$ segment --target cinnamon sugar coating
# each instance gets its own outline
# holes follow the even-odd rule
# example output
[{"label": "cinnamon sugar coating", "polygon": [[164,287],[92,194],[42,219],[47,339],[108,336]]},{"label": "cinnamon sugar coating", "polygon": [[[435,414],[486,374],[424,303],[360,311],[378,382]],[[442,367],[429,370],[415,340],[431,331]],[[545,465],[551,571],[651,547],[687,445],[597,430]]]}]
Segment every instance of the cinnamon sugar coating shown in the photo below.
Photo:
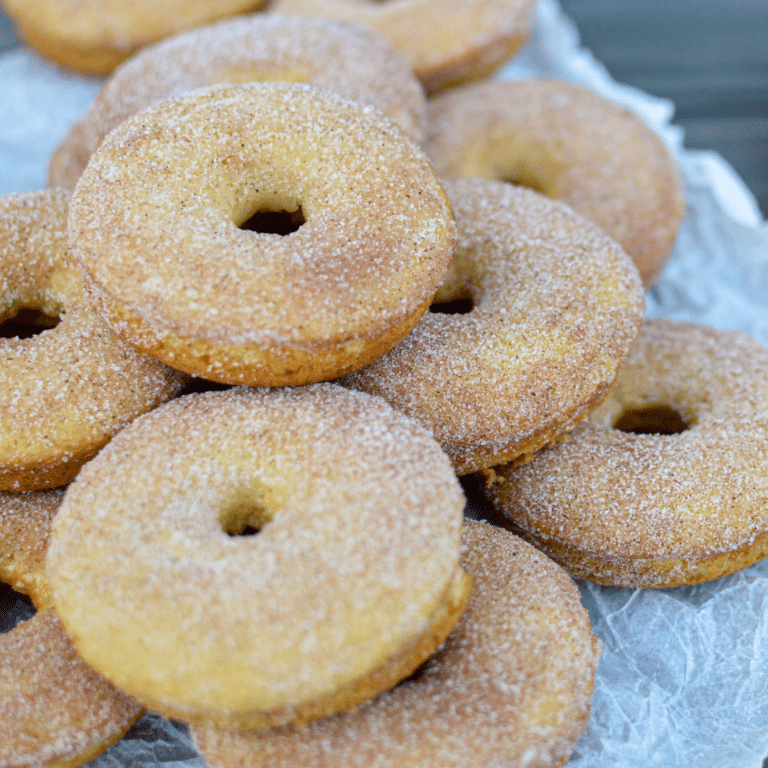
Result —
[{"label": "cinnamon sugar coating", "polygon": [[193,726],[194,742],[212,768],[293,768],[298,765],[331,768],[481,768],[492,766],[539,768],[563,765],[589,719],[594,674],[601,646],[592,634],[575,585],[559,567],[519,539],[502,529],[466,520],[462,564],[473,576],[473,592],[466,612],[446,642],[417,675],[360,706],[355,712],[315,721],[303,729],[289,727],[252,731],[223,730],[207,725]]},{"label": "cinnamon sugar coating", "polygon": [[120,738],[142,711],[140,704],[116,690],[82,661],[67,638],[53,609],[44,569],[44,558],[48,543],[51,523],[63,496],[61,489],[13,494],[0,492],[0,580],[20,592],[29,594],[40,613],[0,636],[0,768],[75,768],[103,751]]},{"label": "cinnamon sugar coating", "polygon": [[508,60],[527,41],[532,26],[533,0],[390,0],[386,2],[371,0],[276,0],[270,6],[271,11],[336,19],[377,31],[408,59],[414,72],[430,93],[447,87],[487,76]]},{"label": "cinnamon sugar coating", "polygon": [[653,282],[663,266],[676,239],[684,208],[679,170],[661,138],[634,113],[582,87],[563,82],[534,80],[485,82],[458,89],[437,97],[429,103],[429,132],[424,147],[440,177],[483,177],[518,183],[565,202],[617,240],[636,263],[646,288]]},{"label": "cinnamon sugar coating", "polygon": [[121,693],[88,666],[79,656],[67,637],[53,608],[48,608],[0,637],[0,768],[74,768],[88,761],[118,741],[143,711],[139,703]]},{"label": "cinnamon sugar coating", "polygon": [[71,481],[81,465],[130,420],[178,393],[189,377],[139,353],[116,337],[91,309],[84,296],[80,274],[67,249],[66,238],[67,193],[58,189],[12,194],[0,198],[0,321],[15,317],[21,309],[38,310],[48,316],[61,318],[56,326],[28,338],[0,338],[0,411],[3,415],[0,433],[0,490],[20,491],[55,487]]},{"label": "cinnamon sugar coating", "polygon": [[435,298],[440,302],[469,297],[473,308],[466,314],[427,313],[413,331],[385,356],[341,380],[344,385],[379,395],[429,428],[451,458],[458,474],[466,474],[506,461],[525,458],[574,427],[604,397],[642,323],[644,300],[636,269],[624,252],[598,229],[565,206],[526,189],[485,179],[467,179],[445,182],[458,224],[459,244],[447,280]]},{"label": "cinnamon sugar coating", "polygon": [[426,105],[423,92],[405,60],[374,32],[328,20],[290,17],[273,14],[254,14],[213,24],[169,38],[140,52],[119,67],[104,85],[86,114],[78,121],[53,155],[49,171],[49,184],[73,189],[87,162],[109,131],[135,113],[159,101],[196,88],[215,84],[281,80],[304,83],[334,92],[345,98],[372,106],[398,123],[417,144],[422,139],[426,117]]},{"label": "cinnamon sugar coating", "polygon": [[9,585],[17,592],[28,595],[38,611],[49,607],[52,603],[44,566],[52,520],[63,498],[63,488],[41,491],[30,491],[22,493],[0,492],[0,581]]},{"label": "cinnamon sugar coating", "polygon": [[[276,82],[210,87],[162,102],[121,124],[98,149],[77,185],[70,210],[69,233],[74,254],[85,270],[90,299],[115,330],[137,348],[185,371],[221,382],[271,386],[329,379],[366,364],[391,348],[418,321],[446,273],[455,245],[455,227],[448,201],[426,158],[393,122],[381,120],[377,111],[309,86]],[[255,214],[264,211],[300,214],[304,223],[287,235],[239,229]]]},{"label": "cinnamon sugar coating", "polygon": [[[658,318],[647,321],[622,368],[614,390],[565,443],[538,453],[528,466],[495,468],[498,481],[487,488],[490,500],[521,534],[578,576],[604,584],[637,587],[679,586],[717,578],[748,566],[768,555],[768,350],[746,334]],[[672,432],[664,422],[682,421]],[[622,425],[631,414],[637,426]],[[640,430],[629,433],[612,425]]]},{"label": "cinnamon sugar coating", "polygon": [[[178,398],[133,423],[110,442],[70,486],[56,520],[46,563],[55,605],[79,651],[95,668],[150,707],[177,718],[251,727],[306,720],[353,707],[412,672],[443,641],[464,607],[469,580],[458,565],[464,496],[447,458],[425,430],[379,399],[326,383],[299,388],[233,389]],[[237,536],[248,526],[259,529],[258,535]]]},{"label": "cinnamon sugar coating", "polygon": [[154,0],[36,0],[3,0],[4,7],[27,43],[43,56],[64,67],[95,75],[106,75],[120,63],[141,48],[180,31],[255,10],[264,5],[265,0],[218,0],[214,4],[207,0],[164,0],[160,4]]}]

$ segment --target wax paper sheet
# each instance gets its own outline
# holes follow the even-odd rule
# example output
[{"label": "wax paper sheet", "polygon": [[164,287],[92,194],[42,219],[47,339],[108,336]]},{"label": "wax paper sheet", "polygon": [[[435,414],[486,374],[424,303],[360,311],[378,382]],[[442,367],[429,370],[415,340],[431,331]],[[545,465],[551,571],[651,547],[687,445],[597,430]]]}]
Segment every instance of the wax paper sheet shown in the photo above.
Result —
[{"label": "wax paper sheet", "polygon": [[[762,562],[740,573],[700,586],[659,591],[606,588],[581,582],[582,598],[605,649],[597,674],[592,718],[568,765],[572,768],[644,767],[758,768],[768,753],[768,565]],[[614,82],[602,66],[579,45],[577,31],[554,0],[538,0],[535,34],[527,48],[500,73],[507,78],[546,76],[578,82],[638,112],[662,135],[683,171],[688,206],[679,239],[660,279],[648,295],[648,315],[662,315],[747,331],[768,345],[768,230],[749,191],[723,159],[712,153],[683,150],[683,133],[671,124],[673,104]],[[48,157],[91,100],[102,81],[61,72],[22,48],[0,56],[0,194],[44,187]],[[125,739],[89,764],[93,768],[141,768],[160,765],[175,768],[204,768],[204,761],[196,756],[184,727],[151,713],[133,727]],[[483,508],[472,508],[472,515],[483,516]]]}]

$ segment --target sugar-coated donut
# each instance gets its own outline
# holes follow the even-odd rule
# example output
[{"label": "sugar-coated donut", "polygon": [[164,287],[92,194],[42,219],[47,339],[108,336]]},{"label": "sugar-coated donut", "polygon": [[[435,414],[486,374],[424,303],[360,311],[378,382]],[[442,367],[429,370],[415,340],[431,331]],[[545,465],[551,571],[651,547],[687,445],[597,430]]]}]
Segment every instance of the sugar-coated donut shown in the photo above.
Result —
[{"label": "sugar-coated donut", "polygon": [[83,295],[81,275],[68,250],[66,240],[67,193],[58,189],[37,192],[12,194],[0,197],[0,322],[13,318],[22,310],[37,311],[51,318],[61,318],[57,325],[28,338],[0,338],[0,414],[0,490],[21,491],[53,487],[69,483],[83,463],[92,457],[111,437],[133,418],[181,391],[189,377],[139,353],[117,338],[92,310]]},{"label": "sugar-coated donut", "polygon": [[48,604],[43,558],[48,540],[51,520],[63,493],[61,489],[17,494],[0,493],[0,581],[30,595],[40,612],[0,636],[0,768],[74,768],[86,762],[116,742],[143,711],[139,703],[119,692],[83,662],[66,636],[54,611]]},{"label": "sugar-coated donut", "polygon": [[315,721],[303,729],[288,727],[251,731],[222,730],[205,724],[192,728],[196,745],[212,768],[293,768],[300,765],[339,768],[465,768],[559,766],[566,761],[589,718],[594,674],[601,646],[593,636],[576,586],[562,569],[516,537],[496,527],[468,520],[465,524],[462,564],[473,576],[473,590],[466,612],[443,646],[414,677],[361,706],[354,712]]},{"label": "sugar-coated donut", "polygon": [[383,3],[372,0],[276,0],[269,8],[274,11],[336,19],[377,31],[408,59],[414,72],[429,93],[449,86],[486,76],[499,67],[527,41],[532,26],[533,0],[389,0]]},{"label": "sugar-coated donut", "polygon": [[204,0],[165,0],[161,3],[151,0],[11,0],[2,0],[2,4],[26,42],[43,56],[64,67],[95,75],[106,75],[120,63],[142,47],[181,31],[258,9],[266,0],[218,0],[214,3]]},{"label": "sugar-coated donut", "polygon": [[54,610],[49,608],[0,636],[0,717],[2,737],[0,741],[0,768],[74,768],[87,762],[119,740],[144,711],[139,703],[117,690],[82,660],[68,639]]},{"label": "sugar-coated donut", "polygon": [[53,155],[49,170],[49,184],[73,189],[88,160],[109,131],[130,116],[156,102],[195,88],[221,83],[282,80],[305,83],[334,92],[346,98],[373,106],[398,123],[418,143],[422,140],[426,116],[426,104],[421,86],[411,73],[408,62],[377,34],[357,27],[320,19],[288,17],[275,14],[253,14],[182,33],[141,51],[119,67],[105,84],[88,111],[75,125]]},{"label": "sugar-coated donut", "polygon": [[38,610],[49,607],[52,603],[44,566],[51,524],[63,496],[63,489],[39,490],[20,493],[0,492],[0,578],[17,592],[27,595]]},{"label": "sugar-coated donut", "polygon": [[[380,120],[378,112],[309,86],[276,82],[203,88],[161,103],[120,124],[95,153],[75,190],[69,216],[70,243],[86,273],[90,299],[114,329],[135,347],[184,371],[220,382],[270,386],[306,383],[340,376],[384,354],[412,328],[425,310],[447,271],[455,245],[455,228],[449,203],[427,160],[393,122]],[[239,229],[259,213],[298,217],[286,234]]]},{"label": "sugar-coated donut", "polygon": [[385,356],[341,380],[344,385],[382,396],[394,406],[429,427],[461,475],[527,456],[572,429],[605,395],[643,320],[644,298],[636,268],[617,244],[566,206],[527,189],[485,179],[464,179],[445,183],[458,224],[459,244],[448,278],[437,297],[441,302],[469,297],[473,308],[466,314],[427,313],[412,332]]},{"label": "sugar-coated donut", "polygon": [[646,322],[623,367],[615,387],[602,405],[564,443],[538,453],[527,466],[495,468],[498,481],[487,488],[488,496],[515,529],[577,576],[604,584],[635,587],[672,587],[717,578],[748,566],[768,555],[768,350],[745,334],[659,318]]},{"label": "sugar-coated donut", "polygon": [[434,98],[429,105],[429,130],[424,146],[438,174],[444,177],[487,177],[529,186],[550,197],[562,200],[617,240],[636,263],[646,287],[651,284],[663,266],[676,239],[684,208],[680,176],[674,161],[661,138],[634,113],[582,87],[570,83],[542,80],[496,81],[471,85]]},{"label": "sugar-coated donut", "polygon": [[[136,421],[114,438],[70,485],[55,523],[46,565],[56,608],[81,654],[98,670],[151,708],[180,719],[249,727],[299,722],[351,708],[411,673],[444,640],[465,606],[470,579],[458,564],[464,496],[448,460],[426,430],[379,399],[326,383],[299,388],[233,389],[178,398]],[[249,525],[260,530],[257,536],[236,536]]]}]

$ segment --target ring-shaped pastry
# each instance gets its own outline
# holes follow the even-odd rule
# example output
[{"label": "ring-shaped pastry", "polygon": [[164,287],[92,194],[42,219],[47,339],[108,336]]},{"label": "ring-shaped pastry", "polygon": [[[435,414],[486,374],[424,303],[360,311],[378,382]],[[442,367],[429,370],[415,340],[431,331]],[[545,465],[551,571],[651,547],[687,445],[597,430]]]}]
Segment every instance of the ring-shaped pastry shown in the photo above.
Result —
[{"label": "ring-shaped pastry", "polygon": [[177,394],[189,380],[187,376],[141,354],[119,339],[93,311],[83,294],[81,275],[66,246],[66,221],[69,194],[61,190],[43,190],[38,192],[9,194],[0,198],[0,322],[18,317],[23,310],[57,324],[27,338],[16,336],[0,338],[0,409],[4,413],[0,430],[0,490],[20,491],[56,487],[68,483],[88,459],[133,418]]},{"label": "ring-shaped pastry", "polygon": [[473,575],[473,590],[467,610],[440,650],[410,679],[361,706],[354,712],[316,721],[301,729],[289,727],[251,731],[227,731],[203,724],[192,728],[195,744],[211,768],[292,768],[299,765],[329,768],[437,768],[556,766],[565,763],[589,718],[594,677],[601,646],[592,633],[576,587],[561,568],[516,537],[496,527],[467,520],[464,531],[463,566]]},{"label": "ring-shaped pastry", "polygon": [[95,75],[105,75],[142,47],[181,31],[258,9],[266,0],[219,0],[214,4],[206,0],[165,0],[161,3],[150,0],[37,0],[3,0],[3,5],[26,42],[39,53],[63,67]]},{"label": "ring-shaped pastry", "polygon": [[271,6],[272,10],[286,13],[335,19],[377,31],[408,59],[415,74],[429,93],[463,82],[482,78],[490,74],[508,60],[526,41],[531,31],[534,0],[389,0],[385,3],[372,0],[277,0]]},{"label": "ring-shaped pastry", "polygon": [[[449,274],[432,308],[407,337],[383,357],[340,381],[346,386],[376,394],[429,428],[452,460],[458,475],[474,472],[505,461],[522,460],[570,430],[603,399],[643,321],[644,299],[636,268],[620,247],[590,223],[564,205],[526,189],[486,179],[468,179],[445,182],[458,224],[459,244]],[[444,313],[439,304],[463,299],[470,304],[470,312]]]},{"label": "ring-shaped pastry", "polygon": [[16,493],[0,491],[0,573],[4,582],[17,592],[27,595],[38,611],[50,606],[52,602],[44,565],[52,520],[63,498],[63,489],[56,489]]},{"label": "ring-shaped pastry", "polygon": [[[79,651],[96,669],[151,708],[180,719],[249,727],[298,722],[351,708],[410,674],[445,638],[465,607],[470,580],[458,564],[464,496],[447,458],[426,430],[379,399],[327,383],[298,388],[233,389],[178,398],[131,424],[111,441],[70,485],[56,520],[46,563],[55,606]],[[250,525],[257,535],[238,536]]]},{"label": "ring-shaped pastry", "polygon": [[275,14],[255,14],[213,24],[169,38],[138,53],[115,70],[98,94],[88,111],[74,126],[52,157],[49,169],[49,185],[73,189],[90,157],[110,131],[130,116],[159,101],[199,87],[223,83],[241,83],[253,81],[281,81],[305,83],[376,108],[399,124],[417,144],[422,140],[426,121],[426,104],[423,92],[405,60],[378,35],[368,30],[323,19],[288,17]]},{"label": "ring-shaped pastry", "polygon": [[672,587],[714,579],[745,567],[768,555],[768,350],[746,334],[666,319],[647,320],[611,392],[602,405],[574,430],[568,441],[537,454],[529,465],[494,468],[498,480],[487,488],[488,497],[513,529],[577,576],[608,585],[636,587]]},{"label": "ring-shaped pastry", "polygon": [[545,80],[480,82],[439,96],[429,102],[429,131],[424,147],[440,177],[484,177],[520,184],[567,203],[577,212],[597,224],[624,248],[637,266],[647,288],[661,270],[676,239],[684,209],[681,176],[671,155],[661,138],[637,115],[585,88],[570,83]]},{"label": "ring-shaped pastry", "polygon": [[[412,328],[424,312],[448,269],[455,245],[455,227],[449,203],[426,158],[397,127],[374,110],[308,86],[276,82],[202,88],[156,105],[117,126],[93,156],[74,191],[69,218],[70,244],[85,273],[89,296],[99,312],[131,345],[184,371],[220,382],[268,386],[304,384],[340,376],[382,355]],[[286,233],[240,229],[261,214],[283,215],[293,223]]]},{"label": "ring-shaped pastry", "polygon": [[139,703],[118,691],[96,673],[81,659],[68,639],[50,603],[43,558],[48,541],[51,521],[64,492],[57,490],[22,493],[0,492],[0,581],[30,596],[40,612],[0,635],[0,763],[3,768],[76,768],[117,742],[143,711]]}]

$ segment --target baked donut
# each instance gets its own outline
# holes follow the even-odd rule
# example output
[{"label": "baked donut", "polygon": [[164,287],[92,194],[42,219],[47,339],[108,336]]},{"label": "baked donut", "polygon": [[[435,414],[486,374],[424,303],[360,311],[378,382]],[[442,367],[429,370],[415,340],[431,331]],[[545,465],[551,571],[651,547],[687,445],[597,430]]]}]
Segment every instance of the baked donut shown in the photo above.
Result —
[{"label": "baked donut", "polygon": [[490,525],[466,520],[462,564],[473,575],[473,590],[466,612],[443,646],[413,677],[360,706],[357,711],[315,721],[303,729],[288,727],[251,731],[224,730],[205,724],[192,727],[194,742],[211,768],[293,768],[300,765],[333,768],[446,768],[556,766],[565,763],[589,718],[594,674],[601,647],[590,631],[588,615],[581,605],[578,590],[562,569],[513,535]]},{"label": "baked donut", "polygon": [[[437,295],[433,311],[424,316],[412,333],[381,359],[341,380],[344,385],[378,395],[428,427],[452,460],[457,473],[463,475],[506,461],[527,459],[534,451],[562,436],[602,400],[615,377],[619,365],[643,321],[644,299],[636,268],[622,250],[594,226],[563,205],[526,189],[486,179],[468,179],[445,182],[457,220],[459,243],[447,280]],[[469,299],[471,312],[448,314],[438,302]]]},{"label": "baked donut", "polygon": [[2,0],[2,4],[24,40],[41,55],[64,67],[95,75],[105,75],[142,47],[178,32],[260,8],[266,0],[218,0],[215,4],[205,0],[165,0],[161,4],[151,0],[42,0]]},{"label": "baked donut", "polygon": [[29,594],[41,611],[0,636],[0,768],[74,768],[86,762],[116,742],[142,713],[142,705],[118,691],[83,662],[67,638],[53,609],[48,604],[43,559],[53,514],[63,494],[60,489],[19,494],[0,493],[0,581]]},{"label": "baked donut", "polygon": [[3,738],[0,742],[0,767],[5,768],[44,768],[75,767],[84,764],[119,740],[144,711],[139,703],[120,692],[95,672],[81,659],[68,639],[53,608],[49,608],[0,636],[0,654],[4,662],[0,667],[0,710]]},{"label": "baked donut", "polygon": [[[138,349],[187,372],[224,383],[269,386],[301,384],[334,378],[364,365],[384,353],[405,335],[424,313],[447,271],[455,245],[455,230],[450,205],[426,158],[391,121],[382,121],[376,111],[309,86],[277,82],[209,87],[165,101],[122,123],[97,150],[75,189],[69,215],[70,244],[85,273],[88,293],[97,310],[123,338]],[[262,214],[278,216],[280,226],[249,223]]]},{"label": "baked donut", "polygon": [[334,92],[346,98],[373,106],[400,125],[416,143],[422,141],[426,115],[426,102],[420,85],[411,73],[408,63],[379,36],[368,30],[320,19],[288,17],[272,14],[255,14],[221,22],[175,36],[141,51],[118,68],[105,84],[88,111],[75,125],[53,155],[49,170],[50,185],[73,189],[88,160],[109,131],[130,116],[159,101],[195,88],[221,83],[282,80],[305,83]]},{"label": "baked donut", "polygon": [[438,174],[444,177],[487,177],[527,186],[566,203],[599,226],[618,242],[635,262],[646,287],[651,284],[663,266],[676,239],[684,208],[679,170],[661,138],[636,114],[586,89],[569,83],[543,80],[483,82],[438,96],[429,103],[429,131],[424,147]]},{"label": "baked donut", "polygon": [[[251,727],[300,722],[351,708],[411,673],[444,639],[465,607],[470,580],[458,563],[464,496],[447,458],[424,429],[380,400],[327,383],[298,388],[233,389],[178,398],[138,420],[115,437],[70,485],[56,520],[46,562],[54,603],[79,651],[96,669],[151,708],[179,719]],[[248,526],[260,530],[256,536],[236,536]]]},{"label": "baked donut", "polygon": [[38,610],[49,607],[52,603],[44,566],[51,524],[63,496],[63,488],[16,493],[0,491],[0,578],[15,591],[27,595]]},{"label": "baked donut", "polygon": [[83,464],[132,419],[178,393],[189,377],[137,352],[116,337],[91,309],[83,295],[80,274],[66,246],[67,193],[58,189],[28,193],[17,193],[0,197],[0,322],[14,319],[24,312],[56,325],[26,338],[18,337],[18,329],[9,331],[12,337],[0,337],[0,411],[3,415],[0,433],[0,490],[19,491],[56,487],[68,483]]},{"label": "baked donut", "polygon": [[508,60],[528,39],[532,26],[534,0],[390,0],[385,3],[372,0],[275,0],[269,10],[293,14],[331,18],[374,30],[382,35],[409,60],[411,67],[428,92],[487,76]]},{"label": "baked donut", "polygon": [[539,453],[526,466],[494,468],[498,481],[486,488],[490,500],[514,529],[576,575],[603,584],[633,587],[673,587],[717,578],[748,566],[768,555],[768,350],[745,334],[660,318],[646,322],[611,393],[565,443]]}]

